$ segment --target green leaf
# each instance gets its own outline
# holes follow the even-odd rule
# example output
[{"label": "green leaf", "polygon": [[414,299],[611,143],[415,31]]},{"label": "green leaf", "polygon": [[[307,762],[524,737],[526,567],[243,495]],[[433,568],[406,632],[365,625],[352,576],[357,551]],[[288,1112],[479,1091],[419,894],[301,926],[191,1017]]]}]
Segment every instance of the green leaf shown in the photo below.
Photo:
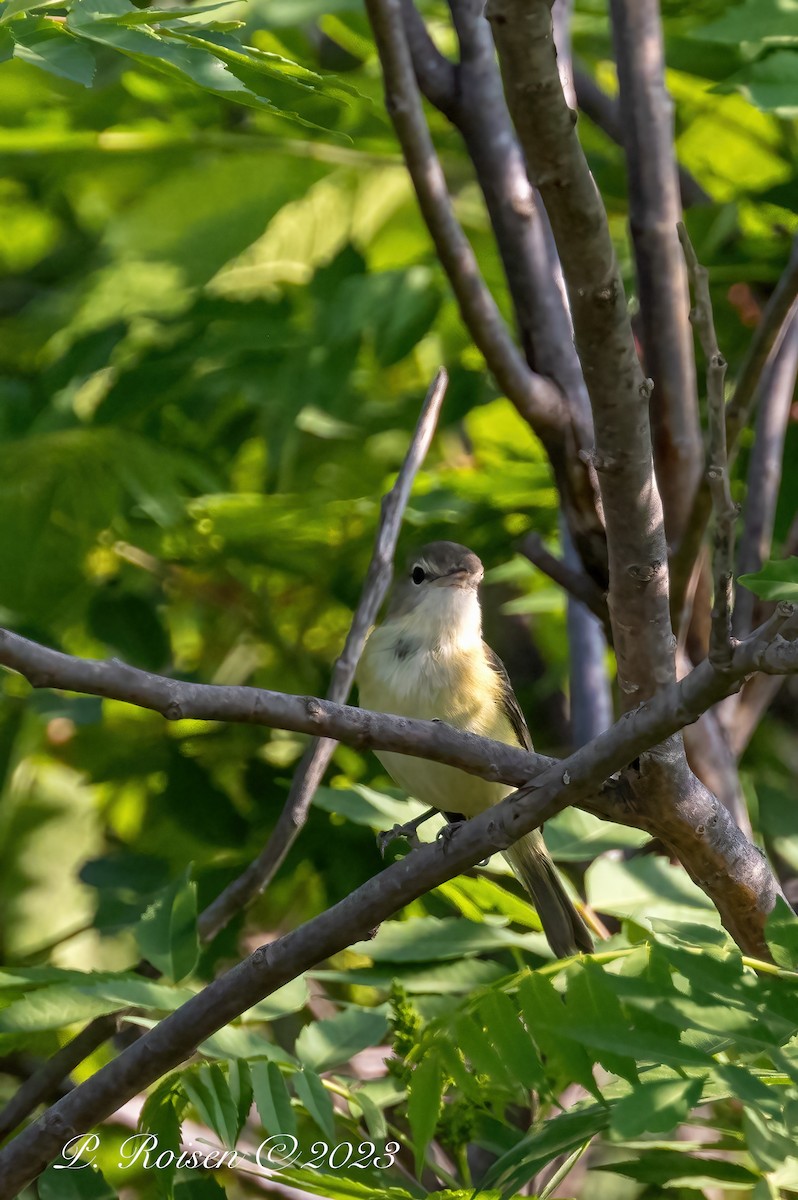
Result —
[{"label": "green leaf", "polygon": [[296,1118],[292,1107],[289,1093],[282,1074],[276,1063],[253,1060],[250,1065],[255,1102],[262,1123],[268,1134],[284,1133],[288,1135],[296,1135]]},{"label": "green leaf", "polygon": [[383,925],[374,939],[356,945],[353,949],[377,962],[422,962],[436,960],[442,961],[510,946],[526,946],[529,935],[516,934],[496,924],[486,925],[465,920],[425,917],[399,922],[390,922]]},{"label": "green leaf", "polygon": [[476,1020],[465,1013],[461,1012],[455,1015],[453,1025],[456,1045],[470,1062],[474,1073],[485,1076],[495,1083],[513,1089],[513,1082],[506,1065],[493,1043],[492,1036],[484,1030]]},{"label": "green leaf", "polygon": [[[319,787],[314,795],[313,804],[327,812],[342,816],[355,824],[379,830],[413,819],[423,813],[424,806],[410,799],[399,799],[362,785],[354,785],[348,788]],[[443,822],[442,817],[440,823],[431,818],[430,826],[434,832]]]},{"label": "green leaf", "polygon": [[408,1090],[408,1119],[413,1137],[413,1146],[416,1174],[419,1178],[424,1165],[426,1150],[434,1135],[440,1112],[444,1081],[443,1069],[438,1056],[434,1051],[426,1054],[412,1074]]},{"label": "green leaf", "polygon": [[90,87],[93,80],[96,67],[94,57],[87,47],[79,42],[61,25],[45,19],[23,18],[14,21],[8,26],[15,43],[14,56],[53,75]]},{"label": "green leaf", "polygon": [[120,1006],[118,1002],[92,994],[88,991],[72,986],[54,986],[34,993],[9,1005],[0,1011],[0,1033],[25,1032],[60,1029],[79,1021],[87,1021],[96,1016],[113,1011]]},{"label": "green leaf", "polygon": [[666,1080],[642,1081],[633,1088],[632,1092],[613,1106],[610,1124],[610,1136],[616,1140],[631,1140],[646,1132],[668,1132],[688,1117],[690,1111],[699,1103],[704,1083],[702,1078],[693,1079],[675,1078]]},{"label": "green leaf", "polygon": [[633,1160],[598,1165],[592,1169],[618,1174],[642,1183],[661,1186],[663,1180],[668,1180],[668,1188],[688,1188],[698,1190],[711,1187],[750,1189],[755,1184],[757,1176],[745,1166],[721,1157],[698,1157],[681,1150],[654,1149],[641,1151],[638,1157]]},{"label": "green leaf", "polygon": [[604,1106],[593,1105],[586,1109],[576,1109],[535,1125],[532,1129],[490,1167],[482,1182],[482,1188],[501,1186],[503,1195],[510,1193],[558,1156],[567,1154],[575,1150],[607,1126],[609,1119],[609,1112]]},{"label": "green leaf", "polygon": [[[566,1006],[568,1018],[584,1028],[595,1028],[608,1032],[618,1032],[622,1037],[628,1034],[628,1022],[621,1009],[619,1001],[609,986],[601,969],[589,959],[577,968],[569,982]],[[610,1071],[632,1082],[636,1082],[637,1072],[635,1061],[630,1054],[596,1047],[596,1059]]]},{"label": "green leaf", "polygon": [[107,1182],[99,1169],[95,1165],[76,1169],[69,1167],[60,1169],[54,1165],[50,1165],[38,1179],[37,1186],[40,1200],[117,1200],[117,1193]]},{"label": "green leaf", "polygon": [[296,1040],[296,1055],[308,1066],[318,1072],[348,1062],[354,1054],[385,1039],[388,1028],[387,1016],[382,1012],[352,1006],[330,1018],[314,1021],[303,1028]]},{"label": "green leaf", "polygon": [[327,1136],[332,1139],[334,1134],[333,1104],[329,1093],[316,1073],[307,1067],[293,1077],[293,1084],[296,1094],[308,1113]]},{"label": "green leaf", "polygon": [[748,0],[744,4],[733,7],[718,20],[693,31],[692,36],[705,40],[724,42],[734,45],[747,44],[770,45],[798,45],[798,0]]},{"label": "green leaf", "polygon": [[278,1019],[283,1016],[297,1012],[306,1004],[308,997],[308,988],[304,977],[300,976],[279,988],[240,1015],[243,1022],[264,1021],[270,1022]]},{"label": "green leaf", "polygon": [[505,994],[493,989],[479,1004],[477,1009],[504,1062],[523,1087],[530,1090],[539,1088],[544,1082],[544,1070],[529,1034],[521,1025],[513,1004]]},{"label": "green leaf", "polygon": [[63,8],[63,0],[6,0],[0,11],[0,24],[7,22],[12,17],[35,10],[46,8],[59,7]]},{"label": "green leaf", "polygon": [[181,1087],[204,1123],[216,1133],[223,1145],[231,1149],[235,1147],[239,1128],[239,1113],[236,1100],[233,1096],[219,1063],[201,1065],[183,1072],[180,1078]]},{"label": "green leaf", "polygon": [[765,937],[775,962],[780,966],[793,970],[798,969],[798,917],[782,897],[777,897],[775,907],[768,917],[765,927]]},{"label": "green leaf", "polygon": [[161,892],[158,897],[147,909],[134,931],[141,954],[169,978],[177,982],[189,975],[196,965],[199,955],[199,942],[197,928],[197,908],[196,885],[190,878],[190,867],[183,876]]},{"label": "green leaf", "polygon": [[239,1135],[248,1117],[253,1101],[253,1087],[250,1069],[245,1059],[236,1058],[230,1060],[228,1064],[227,1080],[230,1093],[237,1110],[237,1122],[236,1135]]},{"label": "green leaf", "polygon": [[785,559],[769,560],[757,573],[742,575],[737,580],[759,598],[768,601],[783,600],[798,603],[798,557],[793,556]]},{"label": "green leaf", "polygon": [[139,595],[122,593],[111,587],[96,591],[91,600],[88,611],[88,621],[91,632],[121,656],[125,661],[151,671],[163,670],[170,657],[170,642],[154,604]]},{"label": "green leaf", "polygon": [[566,1080],[577,1082],[600,1101],[601,1095],[593,1077],[592,1062],[582,1045],[567,1036],[568,1018],[563,997],[557,992],[548,978],[537,973],[529,973],[519,984],[518,997],[526,1024],[547,1063],[557,1066]]},{"label": "green leaf", "polygon": [[[779,50],[731,75],[712,90],[725,92],[737,89],[753,104],[764,112],[772,113],[784,119],[792,119],[798,116],[798,52],[793,50]],[[788,594],[779,593],[778,598],[795,600],[796,588],[788,588]],[[757,576],[740,577],[745,586],[750,587],[749,580]]]},{"label": "green leaf", "polygon": [[350,1101],[350,1108],[353,1108],[356,1116],[358,1107],[365,1121],[371,1139],[376,1143],[381,1143],[385,1140],[387,1133],[387,1122],[383,1110],[373,1101],[364,1087],[360,1087],[353,1095]]}]

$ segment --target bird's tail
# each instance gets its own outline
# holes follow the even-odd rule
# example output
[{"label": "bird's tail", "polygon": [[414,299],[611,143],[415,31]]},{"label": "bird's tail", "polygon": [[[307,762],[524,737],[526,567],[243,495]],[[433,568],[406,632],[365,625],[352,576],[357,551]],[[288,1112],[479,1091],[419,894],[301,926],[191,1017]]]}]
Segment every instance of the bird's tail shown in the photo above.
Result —
[{"label": "bird's tail", "polygon": [[581,951],[592,952],[593,942],[589,929],[566,893],[539,831],[534,831],[517,841],[504,854],[516,874],[530,894],[551,949],[557,957],[566,957]]}]

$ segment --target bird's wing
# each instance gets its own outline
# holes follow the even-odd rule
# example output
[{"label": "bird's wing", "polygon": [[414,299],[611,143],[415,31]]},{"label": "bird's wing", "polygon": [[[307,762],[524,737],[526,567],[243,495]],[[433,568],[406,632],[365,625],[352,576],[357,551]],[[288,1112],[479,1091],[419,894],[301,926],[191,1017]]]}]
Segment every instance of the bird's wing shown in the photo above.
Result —
[{"label": "bird's wing", "polygon": [[503,707],[514,732],[521,746],[530,751],[534,748],[524,716],[514,693],[508,673],[502,661],[488,645],[483,642],[487,663],[499,678],[501,687],[501,695]]}]

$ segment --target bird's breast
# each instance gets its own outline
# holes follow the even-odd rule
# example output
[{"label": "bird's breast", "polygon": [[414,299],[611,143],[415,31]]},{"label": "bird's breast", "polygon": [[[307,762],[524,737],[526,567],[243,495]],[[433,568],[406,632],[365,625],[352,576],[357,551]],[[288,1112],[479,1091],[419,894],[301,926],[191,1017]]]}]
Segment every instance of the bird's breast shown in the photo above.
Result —
[{"label": "bird's breast", "polygon": [[[502,705],[500,680],[487,662],[481,645],[469,651],[443,646],[423,650],[408,632],[386,636],[385,626],[373,631],[357,673],[362,707],[412,718],[441,720],[457,728],[513,744],[518,743]],[[398,785],[422,802],[445,811],[456,811],[470,817],[499,801],[510,789],[503,785],[491,783],[453,767],[382,750],[376,754]]]}]

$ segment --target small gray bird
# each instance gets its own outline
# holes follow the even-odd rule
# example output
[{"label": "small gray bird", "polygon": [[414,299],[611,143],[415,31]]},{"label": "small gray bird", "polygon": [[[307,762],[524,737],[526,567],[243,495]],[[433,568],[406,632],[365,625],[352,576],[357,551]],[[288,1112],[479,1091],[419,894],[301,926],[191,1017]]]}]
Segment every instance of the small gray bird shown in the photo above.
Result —
[{"label": "small gray bird", "polygon": [[[414,718],[443,720],[454,727],[532,750],[532,740],[503,663],[483,640],[478,588],[484,573],[480,559],[466,547],[451,541],[429,543],[409,561],[407,572],[396,584],[385,621],[371,631],[358,670],[360,702],[367,709]],[[594,949],[588,928],[565,892],[538,830],[519,839],[504,854],[531,896],[552,950],[559,957]],[[378,752],[378,757],[397,784],[416,799],[444,813],[471,817],[502,800],[514,789],[473,776],[451,766],[392,752]]]}]

